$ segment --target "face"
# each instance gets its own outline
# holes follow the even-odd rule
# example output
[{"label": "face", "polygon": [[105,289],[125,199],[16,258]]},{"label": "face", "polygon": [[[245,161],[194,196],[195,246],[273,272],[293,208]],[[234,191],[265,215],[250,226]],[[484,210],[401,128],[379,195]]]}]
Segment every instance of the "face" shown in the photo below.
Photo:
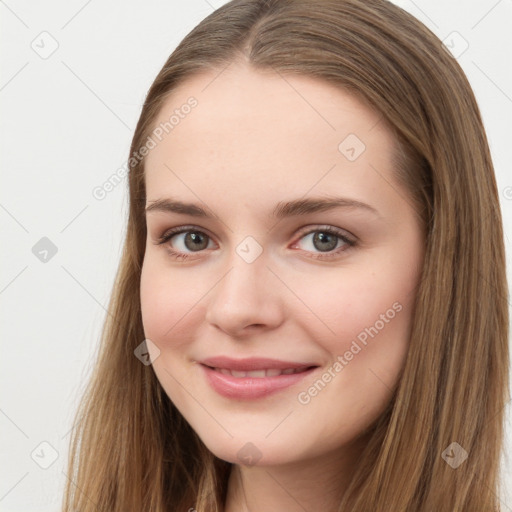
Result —
[{"label": "face", "polygon": [[213,454],[229,462],[264,465],[288,464],[341,451],[359,436],[382,414],[398,381],[408,346],[415,295],[423,261],[424,233],[407,192],[394,180],[391,159],[395,141],[380,115],[343,90],[312,78],[257,72],[234,63],[219,75],[218,71],[190,78],[168,97],[156,121],[152,147],[146,159],[147,237],[141,280],[141,304],[144,329],[157,378],[175,405]]}]

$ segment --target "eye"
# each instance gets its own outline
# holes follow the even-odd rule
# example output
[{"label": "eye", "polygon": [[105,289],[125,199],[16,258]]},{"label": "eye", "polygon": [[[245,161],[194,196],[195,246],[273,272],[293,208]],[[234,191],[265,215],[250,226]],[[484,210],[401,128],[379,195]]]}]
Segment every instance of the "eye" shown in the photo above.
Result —
[{"label": "eye", "polygon": [[[183,260],[188,258],[190,254],[185,251],[199,252],[207,249],[212,240],[207,234],[202,231],[191,226],[184,226],[182,227],[174,228],[167,231],[157,240],[156,245],[162,245],[168,243],[167,248],[171,255],[177,259]],[[173,241],[171,246],[170,241]]]},{"label": "eye", "polygon": [[[326,259],[338,256],[341,252],[345,252],[356,245],[356,241],[349,237],[341,230],[332,226],[321,226],[302,234],[300,240],[305,241],[302,248],[309,252],[313,252],[312,257],[316,259]],[[296,247],[301,244],[295,242],[292,248]]]},{"label": "eye", "polygon": [[[298,247],[307,252],[313,252],[312,257],[316,259],[328,259],[338,256],[341,252],[345,252],[356,245],[356,241],[347,236],[341,229],[330,226],[320,226],[305,232],[303,231],[298,241],[293,244],[292,248],[299,246],[302,239],[306,242],[303,247]],[[188,258],[195,252],[200,252],[211,248],[212,238],[195,226],[183,226],[168,230],[154,242],[158,245],[167,244],[167,249],[172,257],[176,259],[183,260]]]}]

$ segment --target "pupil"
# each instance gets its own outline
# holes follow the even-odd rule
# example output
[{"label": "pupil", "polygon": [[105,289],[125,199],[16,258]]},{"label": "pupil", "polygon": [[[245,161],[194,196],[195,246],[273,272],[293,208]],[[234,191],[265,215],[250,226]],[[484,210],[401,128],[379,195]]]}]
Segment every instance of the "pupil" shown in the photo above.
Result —
[{"label": "pupil", "polygon": [[[190,232],[186,234],[185,240],[185,244],[188,249],[193,250],[195,249],[200,250],[206,248],[207,244],[207,242],[205,245],[205,239],[200,233],[194,232]],[[189,245],[190,240],[193,243]],[[200,239],[203,238],[203,240]]]},{"label": "pupil", "polygon": [[337,244],[337,240],[335,235],[328,233],[319,232],[314,235],[313,242],[315,246],[318,250],[324,251],[328,251],[334,249]]},{"label": "pupil", "polygon": [[[314,235],[313,240],[314,245],[318,250],[327,252],[335,248],[337,244],[337,237],[329,233],[319,232]],[[189,232],[185,238],[185,244],[189,250],[195,250],[193,249],[201,250],[207,247],[206,239],[200,233],[194,232]],[[189,242],[193,242],[190,245]]]}]

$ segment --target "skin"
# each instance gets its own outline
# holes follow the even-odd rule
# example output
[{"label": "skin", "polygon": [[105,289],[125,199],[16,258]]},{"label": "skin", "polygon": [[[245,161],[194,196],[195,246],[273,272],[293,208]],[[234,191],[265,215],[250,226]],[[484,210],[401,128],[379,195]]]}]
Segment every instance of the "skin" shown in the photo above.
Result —
[{"label": "skin", "polygon": [[[219,75],[219,70],[194,76],[170,94],[154,125],[164,122],[193,95],[199,103],[146,157],[147,206],[164,197],[197,204],[215,215],[211,220],[162,210],[146,212],[148,234],[141,280],[141,307],[145,334],[160,351],[152,366],[166,393],[214,455],[233,463],[225,511],[335,510],[359,456],[368,440],[368,429],[383,412],[398,381],[408,348],[414,303],[424,255],[424,233],[408,194],[394,179],[391,158],[395,140],[379,114],[343,90],[313,78],[256,71],[242,63],[233,63]],[[217,354],[238,358],[259,356],[300,362],[313,361],[321,367],[299,383],[270,396],[254,400],[234,400],[219,395],[209,386],[197,361]],[[341,208],[275,220],[270,216],[278,201],[341,195],[371,205],[379,214],[359,208]],[[378,330],[348,362],[345,356],[361,332],[375,324],[394,305],[402,308]],[[155,243],[170,228],[192,225],[206,235],[203,249],[198,251],[183,232],[161,246]],[[312,237],[330,225],[358,242],[353,248],[335,237],[336,247],[326,251]],[[352,132],[367,148],[352,162],[337,147]],[[250,264],[235,251],[247,236],[253,237],[264,251]],[[307,390],[328,370],[335,375],[314,397]],[[245,465],[238,454],[250,442],[256,464]],[[186,260],[173,259],[168,248],[190,255]],[[339,355],[347,364],[337,373],[332,368]],[[335,256],[324,260],[314,258],[327,252]],[[299,393],[311,399],[301,404]]]}]

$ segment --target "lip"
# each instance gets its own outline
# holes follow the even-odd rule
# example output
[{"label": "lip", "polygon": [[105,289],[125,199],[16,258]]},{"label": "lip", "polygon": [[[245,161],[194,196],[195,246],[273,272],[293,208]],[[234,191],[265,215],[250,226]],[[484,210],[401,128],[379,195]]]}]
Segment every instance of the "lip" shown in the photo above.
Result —
[{"label": "lip", "polygon": [[[302,363],[263,358],[241,359],[237,360],[225,357],[216,357],[203,360],[200,365],[210,386],[219,394],[228,398],[245,400],[263,398],[276,393],[297,383],[317,369],[318,365],[311,363]],[[222,368],[241,371],[252,371],[266,369],[282,369],[292,368],[305,370],[297,373],[266,377],[236,377],[221,373],[213,368]]]}]

